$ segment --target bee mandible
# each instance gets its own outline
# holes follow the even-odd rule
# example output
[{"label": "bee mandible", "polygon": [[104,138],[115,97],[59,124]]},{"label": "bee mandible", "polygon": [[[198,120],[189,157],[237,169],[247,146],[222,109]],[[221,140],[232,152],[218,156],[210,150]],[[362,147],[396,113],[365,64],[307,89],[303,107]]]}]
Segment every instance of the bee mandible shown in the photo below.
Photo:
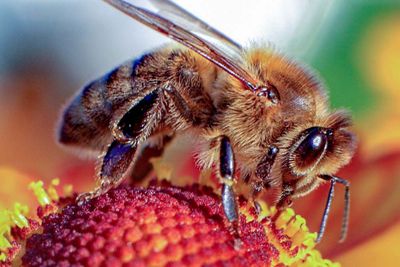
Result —
[{"label": "bee mandible", "polygon": [[100,194],[119,184],[131,169],[136,178],[141,179],[150,171],[149,157],[163,154],[164,147],[174,138],[184,133],[194,136],[200,143],[197,155],[200,167],[204,169],[215,168],[221,184],[222,205],[227,219],[232,225],[237,225],[239,216],[235,192],[235,182],[245,183],[250,187],[251,198],[257,211],[261,209],[256,200],[262,191],[270,192],[279,211],[291,204],[293,199],[306,195],[324,182],[330,181],[330,189],[319,231],[317,241],[321,241],[325,228],[336,183],[344,184],[345,188],[345,204],[340,241],[346,238],[349,214],[349,182],[334,175],[338,170],[350,161],[356,146],[355,135],[350,131],[351,119],[345,110],[329,111],[327,92],[314,74],[301,65],[265,46],[254,44],[250,47],[243,47],[171,1],[155,0],[150,1],[160,12],[153,12],[120,0],[104,0],[108,3],[140,22],[180,43],[161,48],[121,65],[103,77],[88,84],[76,95],[64,111],[59,131],[59,141],[64,144],[77,147],[100,155],[98,177],[100,186],[84,196],[89,198]]}]

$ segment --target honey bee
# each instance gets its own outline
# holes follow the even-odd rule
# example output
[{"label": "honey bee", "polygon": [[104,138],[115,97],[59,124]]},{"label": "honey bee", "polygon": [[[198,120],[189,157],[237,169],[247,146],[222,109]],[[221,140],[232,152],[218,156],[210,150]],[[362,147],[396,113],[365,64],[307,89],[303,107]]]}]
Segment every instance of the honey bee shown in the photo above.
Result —
[{"label": "honey bee", "polygon": [[140,22],[180,43],[161,48],[120,66],[101,78],[90,83],[77,94],[63,113],[59,133],[59,142],[100,154],[98,178],[100,186],[85,196],[89,198],[100,194],[119,184],[131,169],[138,180],[142,178],[152,169],[148,161],[151,156],[162,154],[166,144],[176,136],[184,133],[195,136],[203,144],[198,150],[199,166],[204,169],[215,168],[221,184],[222,205],[227,219],[232,225],[237,225],[239,216],[235,192],[235,182],[248,184],[256,211],[260,210],[257,198],[262,191],[273,192],[275,203],[279,211],[290,205],[293,199],[306,195],[324,182],[330,181],[330,189],[317,240],[321,240],[325,229],[336,183],[344,184],[345,188],[345,204],[340,241],[346,238],[349,214],[349,182],[334,175],[339,169],[350,161],[356,146],[355,135],[350,131],[351,121],[349,114],[345,110],[329,111],[327,92],[311,72],[301,65],[262,45],[244,48],[223,34],[172,2],[163,0],[150,0],[159,11],[153,12],[120,0],[104,0],[108,3]]}]

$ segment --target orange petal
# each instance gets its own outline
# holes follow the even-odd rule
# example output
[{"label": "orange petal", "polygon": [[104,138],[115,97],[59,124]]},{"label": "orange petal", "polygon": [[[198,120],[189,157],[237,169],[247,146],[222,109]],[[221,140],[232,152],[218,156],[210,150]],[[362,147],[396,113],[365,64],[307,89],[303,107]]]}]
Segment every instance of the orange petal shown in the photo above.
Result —
[{"label": "orange petal", "polygon": [[[361,263],[363,267],[388,266],[397,266],[400,261],[399,245],[400,229],[400,222],[397,222],[396,224],[388,229],[382,233],[371,238],[366,242],[359,245],[337,257],[336,259],[344,265],[342,266],[354,266],[356,262]],[[379,258],[379,264],[377,263]]]}]

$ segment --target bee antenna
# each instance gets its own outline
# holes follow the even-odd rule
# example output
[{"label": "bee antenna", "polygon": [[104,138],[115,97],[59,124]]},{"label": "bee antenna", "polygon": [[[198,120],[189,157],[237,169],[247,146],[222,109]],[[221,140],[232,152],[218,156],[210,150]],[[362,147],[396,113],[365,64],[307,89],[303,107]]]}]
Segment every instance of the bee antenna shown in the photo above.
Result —
[{"label": "bee antenna", "polygon": [[343,184],[345,187],[345,193],[344,198],[345,202],[341,231],[339,242],[344,242],[347,236],[349,220],[350,202],[350,182],[344,179],[338,177],[326,175],[322,175],[320,178],[331,182],[330,188],[328,196],[323,215],[318,234],[316,241],[318,243],[320,242],[323,236],[325,231],[329,213],[334,194],[334,187],[337,182]]}]

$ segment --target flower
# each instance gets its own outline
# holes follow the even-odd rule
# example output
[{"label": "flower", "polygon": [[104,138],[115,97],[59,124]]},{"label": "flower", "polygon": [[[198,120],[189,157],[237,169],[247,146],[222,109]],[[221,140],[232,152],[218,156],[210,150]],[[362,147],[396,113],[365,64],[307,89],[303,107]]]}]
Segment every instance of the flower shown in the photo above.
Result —
[{"label": "flower", "polygon": [[[270,208],[263,203],[263,211],[258,215],[246,199],[240,197],[239,204],[241,213],[239,226],[240,234],[240,245],[233,235],[231,226],[225,219],[219,196],[209,187],[194,185],[180,187],[174,186],[165,181],[160,182],[154,181],[147,187],[135,187],[131,185],[121,185],[98,197],[79,205],[75,203],[74,197],[60,198],[55,189],[56,182],[45,190],[41,181],[31,185],[41,205],[38,209],[38,219],[26,219],[27,210],[19,209],[0,218],[8,218],[10,229],[0,241],[3,264],[21,261],[23,266],[69,266],[73,264],[81,264],[85,266],[156,266],[270,266],[288,265],[295,266],[339,266],[323,258],[315,248],[315,233],[309,232],[304,219],[294,213],[293,209],[288,209],[278,214],[274,207]],[[22,225],[17,220],[23,220]],[[18,251],[22,254],[16,257]]]}]

